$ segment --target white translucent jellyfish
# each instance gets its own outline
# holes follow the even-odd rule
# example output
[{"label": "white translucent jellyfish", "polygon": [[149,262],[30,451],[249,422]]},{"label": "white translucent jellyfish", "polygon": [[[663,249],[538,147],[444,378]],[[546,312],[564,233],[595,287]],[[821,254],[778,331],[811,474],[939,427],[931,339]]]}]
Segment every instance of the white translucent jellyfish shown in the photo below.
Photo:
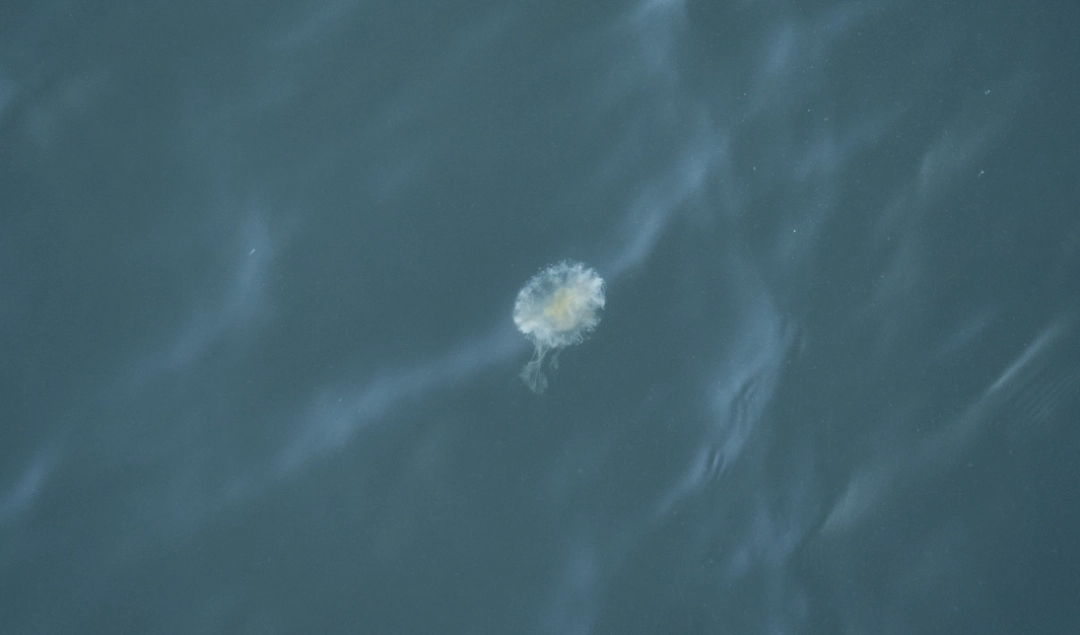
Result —
[{"label": "white translucent jellyfish", "polygon": [[594,270],[576,262],[564,261],[547,268],[530,279],[517,296],[513,316],[517,328],[533,342],[535,349],[534,355],[521,372],[521,378],[534,393],[541,393],[547,388],[547,379],[541,367],[548,352],[553,352],[549,366],[556,370],[558,352],[566,346],[580,343],[599,323],[599,312],[605,305],[604,282]]}]

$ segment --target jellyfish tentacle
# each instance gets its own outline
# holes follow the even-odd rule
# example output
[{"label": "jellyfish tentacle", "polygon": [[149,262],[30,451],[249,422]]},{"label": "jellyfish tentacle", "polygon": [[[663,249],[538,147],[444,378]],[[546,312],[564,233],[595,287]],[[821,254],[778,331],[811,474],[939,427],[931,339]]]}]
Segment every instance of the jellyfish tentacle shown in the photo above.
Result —
[{"label": "jellyfish tentacle", "polygon": [[539,394],[545,391],[547,387],[547,379],[542,370],[542,363],[547,351],[545,347],[538,345],[536,349],[533,357],[523,368],[520,375],[522,379],[526,384],[534,393]]}]

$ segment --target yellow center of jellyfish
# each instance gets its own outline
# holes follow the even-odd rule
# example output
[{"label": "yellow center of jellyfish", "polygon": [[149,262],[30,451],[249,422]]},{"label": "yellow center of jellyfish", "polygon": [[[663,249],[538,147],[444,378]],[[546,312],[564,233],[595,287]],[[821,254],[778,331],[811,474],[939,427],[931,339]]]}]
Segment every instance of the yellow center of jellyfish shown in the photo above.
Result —
[{"label": "yellow center of jellyfish", "polygon": [[574,329],[579,318],[579,308],[580,304],[578,296],[570,289],[563,288],[557,290],[548,301],[544,304],[543,315],[557,332]]}]

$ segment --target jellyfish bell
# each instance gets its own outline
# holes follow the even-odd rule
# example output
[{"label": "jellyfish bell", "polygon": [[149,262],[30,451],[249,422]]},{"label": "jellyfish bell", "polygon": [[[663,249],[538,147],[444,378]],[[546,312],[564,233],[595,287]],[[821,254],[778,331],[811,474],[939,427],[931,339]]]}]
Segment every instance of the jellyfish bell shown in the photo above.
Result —
[{"label": "jellyfish bell", "polygon": [[532,341],[535,349],[533,357],[522,370],[521,377],[533,392],[540,393],[547,388],[547,378],[543,371],[543,363],[548,353],[552,351],[549,366],[552,370],[556,369],[558,352],[564,347],[582,342],[587,334],[596,327],[600,319],[599,312],[605,305],[604,282],[596,272],[581,263],[566,261],[548,267],[530,279],[517,296],[513,316],[518,329]]}]

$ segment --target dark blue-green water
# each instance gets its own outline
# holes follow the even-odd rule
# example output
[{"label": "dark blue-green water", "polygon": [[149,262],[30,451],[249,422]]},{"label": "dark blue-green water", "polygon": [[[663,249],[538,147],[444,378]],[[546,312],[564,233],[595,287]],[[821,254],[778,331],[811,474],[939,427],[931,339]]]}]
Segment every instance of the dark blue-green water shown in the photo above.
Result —
[{"label": "dark blue-green water", "polygon": [[[1076,634],[1080,629],[1080,9],[1076,2],[982,2],[430,1],[110,2],[14,0],[0,8],[0,633],[477,634]],[[533,349],[511,320],[516,293],[541,268],[566,259],[585,263],[606,280],[601,324],[584,343],[564,349],[545,393],[535,396],[518,378]]]}]

